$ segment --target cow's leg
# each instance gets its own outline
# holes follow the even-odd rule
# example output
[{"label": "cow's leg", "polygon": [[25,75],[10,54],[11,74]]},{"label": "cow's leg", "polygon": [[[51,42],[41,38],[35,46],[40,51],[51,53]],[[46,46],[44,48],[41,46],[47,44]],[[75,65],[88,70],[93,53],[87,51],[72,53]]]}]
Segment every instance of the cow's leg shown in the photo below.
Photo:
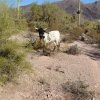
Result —
[{"label": "cow's leg", "polygon": [[47,43],[44,42],[43,49],[43,51],[44,53],[47,47]]},{"label": "cow's leg", "polygon": [[57,44],[56,46],[56,42],[54,42],[54,46],[53,51],[55,51]]},{"label": "cow's leg", "polygon": [[61,50],[59,49],[60,47],[60,43],[58,43],[57,47],[57,51]]}]

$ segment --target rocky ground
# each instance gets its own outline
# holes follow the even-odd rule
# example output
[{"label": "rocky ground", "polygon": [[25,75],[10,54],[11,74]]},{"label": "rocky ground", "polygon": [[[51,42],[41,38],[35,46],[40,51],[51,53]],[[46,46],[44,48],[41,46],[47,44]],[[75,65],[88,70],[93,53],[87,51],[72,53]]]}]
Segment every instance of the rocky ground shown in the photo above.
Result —
[{"label": "rocky ground", "polygon": [[75,100],[72,98],[74,97],[69,94],[65,94],[62,88],[62,84],[63,84],[70,80],[73,81],[80,80],[85,82],[90,85],[90,89],[95,90],[96,95],[95,96],[95,100],[100,100],[100,50],[94,45],[86,44],[80,41],[76,41],[67,45],[72,45],[77,44],[78,46],[82,51],[83,52],[79,55],[68,55],[68,54],[63,52],[63,51],[66,47],[66,43],[61,43],[61,47],[59,53],[58,51],[55,55],[49,56],[44,56],[39,54],[41,53],[37,52],[36,53],[34,52],[28,53],[26,60],[31,63],[33,71],[32,73],[28,74],[24,73],[18,78],[17,83],[9,83],[6,85],[2,87],[0,87],[0,100]]}]

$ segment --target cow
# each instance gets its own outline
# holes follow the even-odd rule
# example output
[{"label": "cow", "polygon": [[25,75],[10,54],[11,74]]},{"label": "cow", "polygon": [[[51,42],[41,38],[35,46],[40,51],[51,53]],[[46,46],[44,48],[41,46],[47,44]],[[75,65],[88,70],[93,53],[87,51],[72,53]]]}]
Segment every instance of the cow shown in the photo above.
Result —
[{"label": "cow", "polygon": [[46,29],[48,28],[42,29],[44,28],[35,28],[38,33],[39,31],[39,37],[41,41],[41,39],[44,40],[45,44],[45,46],[50,43],[53,43],[54,45],[54,51],[56,48],[56,46],[59,51],[60,43],[60,32],[57,30],[52,31],[48,32],[46,32]]}]

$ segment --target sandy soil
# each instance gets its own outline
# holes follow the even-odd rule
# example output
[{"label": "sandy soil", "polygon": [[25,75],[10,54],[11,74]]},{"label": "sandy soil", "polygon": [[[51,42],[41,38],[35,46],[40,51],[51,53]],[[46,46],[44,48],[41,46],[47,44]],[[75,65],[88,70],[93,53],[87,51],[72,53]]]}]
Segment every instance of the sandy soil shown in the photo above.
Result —
[{"label": "sandy soil", "polygon": [[[92,90],[96,90],[95,91],[97,94],[95,100],[100,100],[100,60],[99,56],[100,52],[100,50],[96,48],[92,45],[88,45],[84,43],[79,41],[75,41],[74,43],[68,45],[72,45],[77,44],[80,49],[82,50],[82,54],[78,55],[79,56],[69,55],[61,51],[50,57],[41,55],[38,54],[40,53],[35,53],[33,52],[28,54],[27,58],[25,59],[31,63],[33,71],[33,73],[27,74],[22,74],[17,81],[17,83],[9,83],[6,85],[2,87],[0,87],[0,100],[73,100],[68,94],[66,98],[65,99],[65,95],[63,92],[62,88],[62,84],[68,81],[69,80],[75,81],[76,80],[81,80],[87,82]],[[61,50],[66,47],[66,43],[61,43]]]}]

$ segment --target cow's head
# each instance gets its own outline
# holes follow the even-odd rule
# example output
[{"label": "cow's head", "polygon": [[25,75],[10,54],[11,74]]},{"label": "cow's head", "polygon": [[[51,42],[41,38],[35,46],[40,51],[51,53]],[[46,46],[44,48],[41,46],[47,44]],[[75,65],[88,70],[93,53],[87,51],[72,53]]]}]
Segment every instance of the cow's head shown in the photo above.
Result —
[{"label": "cow's head", "polygon": [[44,39],[44,32],[45,32],[47,28],[43,29],[44,28],[36,28],[35,26],[36,31],[39,32],[40,41],[42,39]]}]

